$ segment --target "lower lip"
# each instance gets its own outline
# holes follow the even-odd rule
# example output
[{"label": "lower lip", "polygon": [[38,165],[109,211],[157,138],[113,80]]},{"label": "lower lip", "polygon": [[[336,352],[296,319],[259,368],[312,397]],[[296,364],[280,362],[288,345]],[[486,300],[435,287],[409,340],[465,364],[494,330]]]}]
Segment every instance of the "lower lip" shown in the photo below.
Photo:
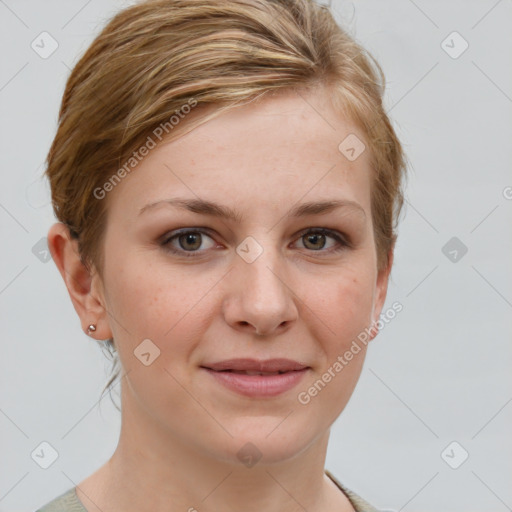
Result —
[{"label": "lower lip", "polygon": [[287,372],[282,374],[274,375],[253,375],[239,374],[225,371],[221,372],[203,368],[219,382],[228,388],[245,396],[258,397],[273,397],[285,392],[293,388],[301,381],[308,369]]}]

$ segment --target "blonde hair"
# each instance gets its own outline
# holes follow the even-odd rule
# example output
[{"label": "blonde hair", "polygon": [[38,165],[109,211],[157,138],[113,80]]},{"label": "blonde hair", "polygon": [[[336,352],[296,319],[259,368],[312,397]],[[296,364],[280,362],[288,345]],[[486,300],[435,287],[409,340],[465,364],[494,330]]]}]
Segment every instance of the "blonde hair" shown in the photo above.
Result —
[{"label": "blonde hair", "polygon": [[[352,120],[361,129],[371,156],[372,175],[371,202],[378,270],[388,266],[388,253],[395,241],[398,219],[404,200],[402,190],[406,167],[402,148],[383,107],[384,76],[378,64],[334,19],[329,8],[310,0],[146,0],[119,12],[98,35],[73,69],[68,79],[60,108],[58,129],[48,154],[46,174],[50,182],[54,212],[59,221],[65,223],[78,243],[82,263],[102,274],[102,241],[107,219],[108,197],[98,199],[98,194],[139,148],[143,147],[159,125],[166,127],[166,140],[180,136],[225,111],[280,91],[307,91],[326,84],[332,93],[333,105]],[[193,102],[195,111],[187,117],[179,114]],[[176,124],[169,122],[173,115],[185,119]],[[108,340],[109,348],[115,352],[113,340]],[[118,377],[116,372],[106,387]]]}]

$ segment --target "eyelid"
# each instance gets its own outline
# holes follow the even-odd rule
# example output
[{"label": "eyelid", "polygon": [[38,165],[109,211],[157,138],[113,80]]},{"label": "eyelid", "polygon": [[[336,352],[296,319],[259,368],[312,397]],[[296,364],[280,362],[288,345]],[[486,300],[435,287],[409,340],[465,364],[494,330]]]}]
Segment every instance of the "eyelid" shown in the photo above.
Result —
[{"label": "eyelid", "polygon": [[201,226],[191,227],[180,228],[167,232],[159,238],[164,243],[176,237],[184,234],[193,233],[198,233],[205,234],[211,237],[214,235],[214,231],[209,228]]}]

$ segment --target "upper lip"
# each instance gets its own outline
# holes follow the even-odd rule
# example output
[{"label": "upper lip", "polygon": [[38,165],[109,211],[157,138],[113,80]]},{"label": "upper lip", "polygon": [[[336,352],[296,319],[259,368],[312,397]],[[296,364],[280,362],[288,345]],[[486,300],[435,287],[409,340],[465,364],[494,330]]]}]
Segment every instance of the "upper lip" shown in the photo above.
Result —
[{"label": "upper lip", "polygon": [[283,358],[270,359],[266,360],[259,360],[247,358],[241,358],[237,359],[233,359],[212,363],[202,365],[202,367],[216,371],[229,370],[266,372],[289,371],[296,371],[308,368],[308,366],[292,360]]}]

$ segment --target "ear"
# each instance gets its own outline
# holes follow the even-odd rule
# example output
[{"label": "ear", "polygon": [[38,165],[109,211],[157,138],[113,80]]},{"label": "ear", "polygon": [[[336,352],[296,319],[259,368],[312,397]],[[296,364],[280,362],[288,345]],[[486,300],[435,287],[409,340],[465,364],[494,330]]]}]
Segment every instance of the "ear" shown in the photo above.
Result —
[{"label": "ear", "polygon": [[87,333],[87,329],[90,324],[96,324],[96,331],[87,334],[101,340],[112,338],[112,333],[110,329],[101,279],[97,272],[89,270],[82,262],[79,253],[77,240],[71,237],[68,227],[62,223],[55,223],[48,232],[48,246],[54,261],[64,281],[76,312],[80,318],[83,331]]},{"label": "ear", "polygon": [[389,277],[393,263],[395,242],[394,241],[388,253],[388,262],[387,266],[380,270],[377,275],[376,288],[372,314],[372,322],[370,330],[370,335],[369,342],[375,338],[379,331],[377,324],[383,307],[384,305],[387,293]]}]

